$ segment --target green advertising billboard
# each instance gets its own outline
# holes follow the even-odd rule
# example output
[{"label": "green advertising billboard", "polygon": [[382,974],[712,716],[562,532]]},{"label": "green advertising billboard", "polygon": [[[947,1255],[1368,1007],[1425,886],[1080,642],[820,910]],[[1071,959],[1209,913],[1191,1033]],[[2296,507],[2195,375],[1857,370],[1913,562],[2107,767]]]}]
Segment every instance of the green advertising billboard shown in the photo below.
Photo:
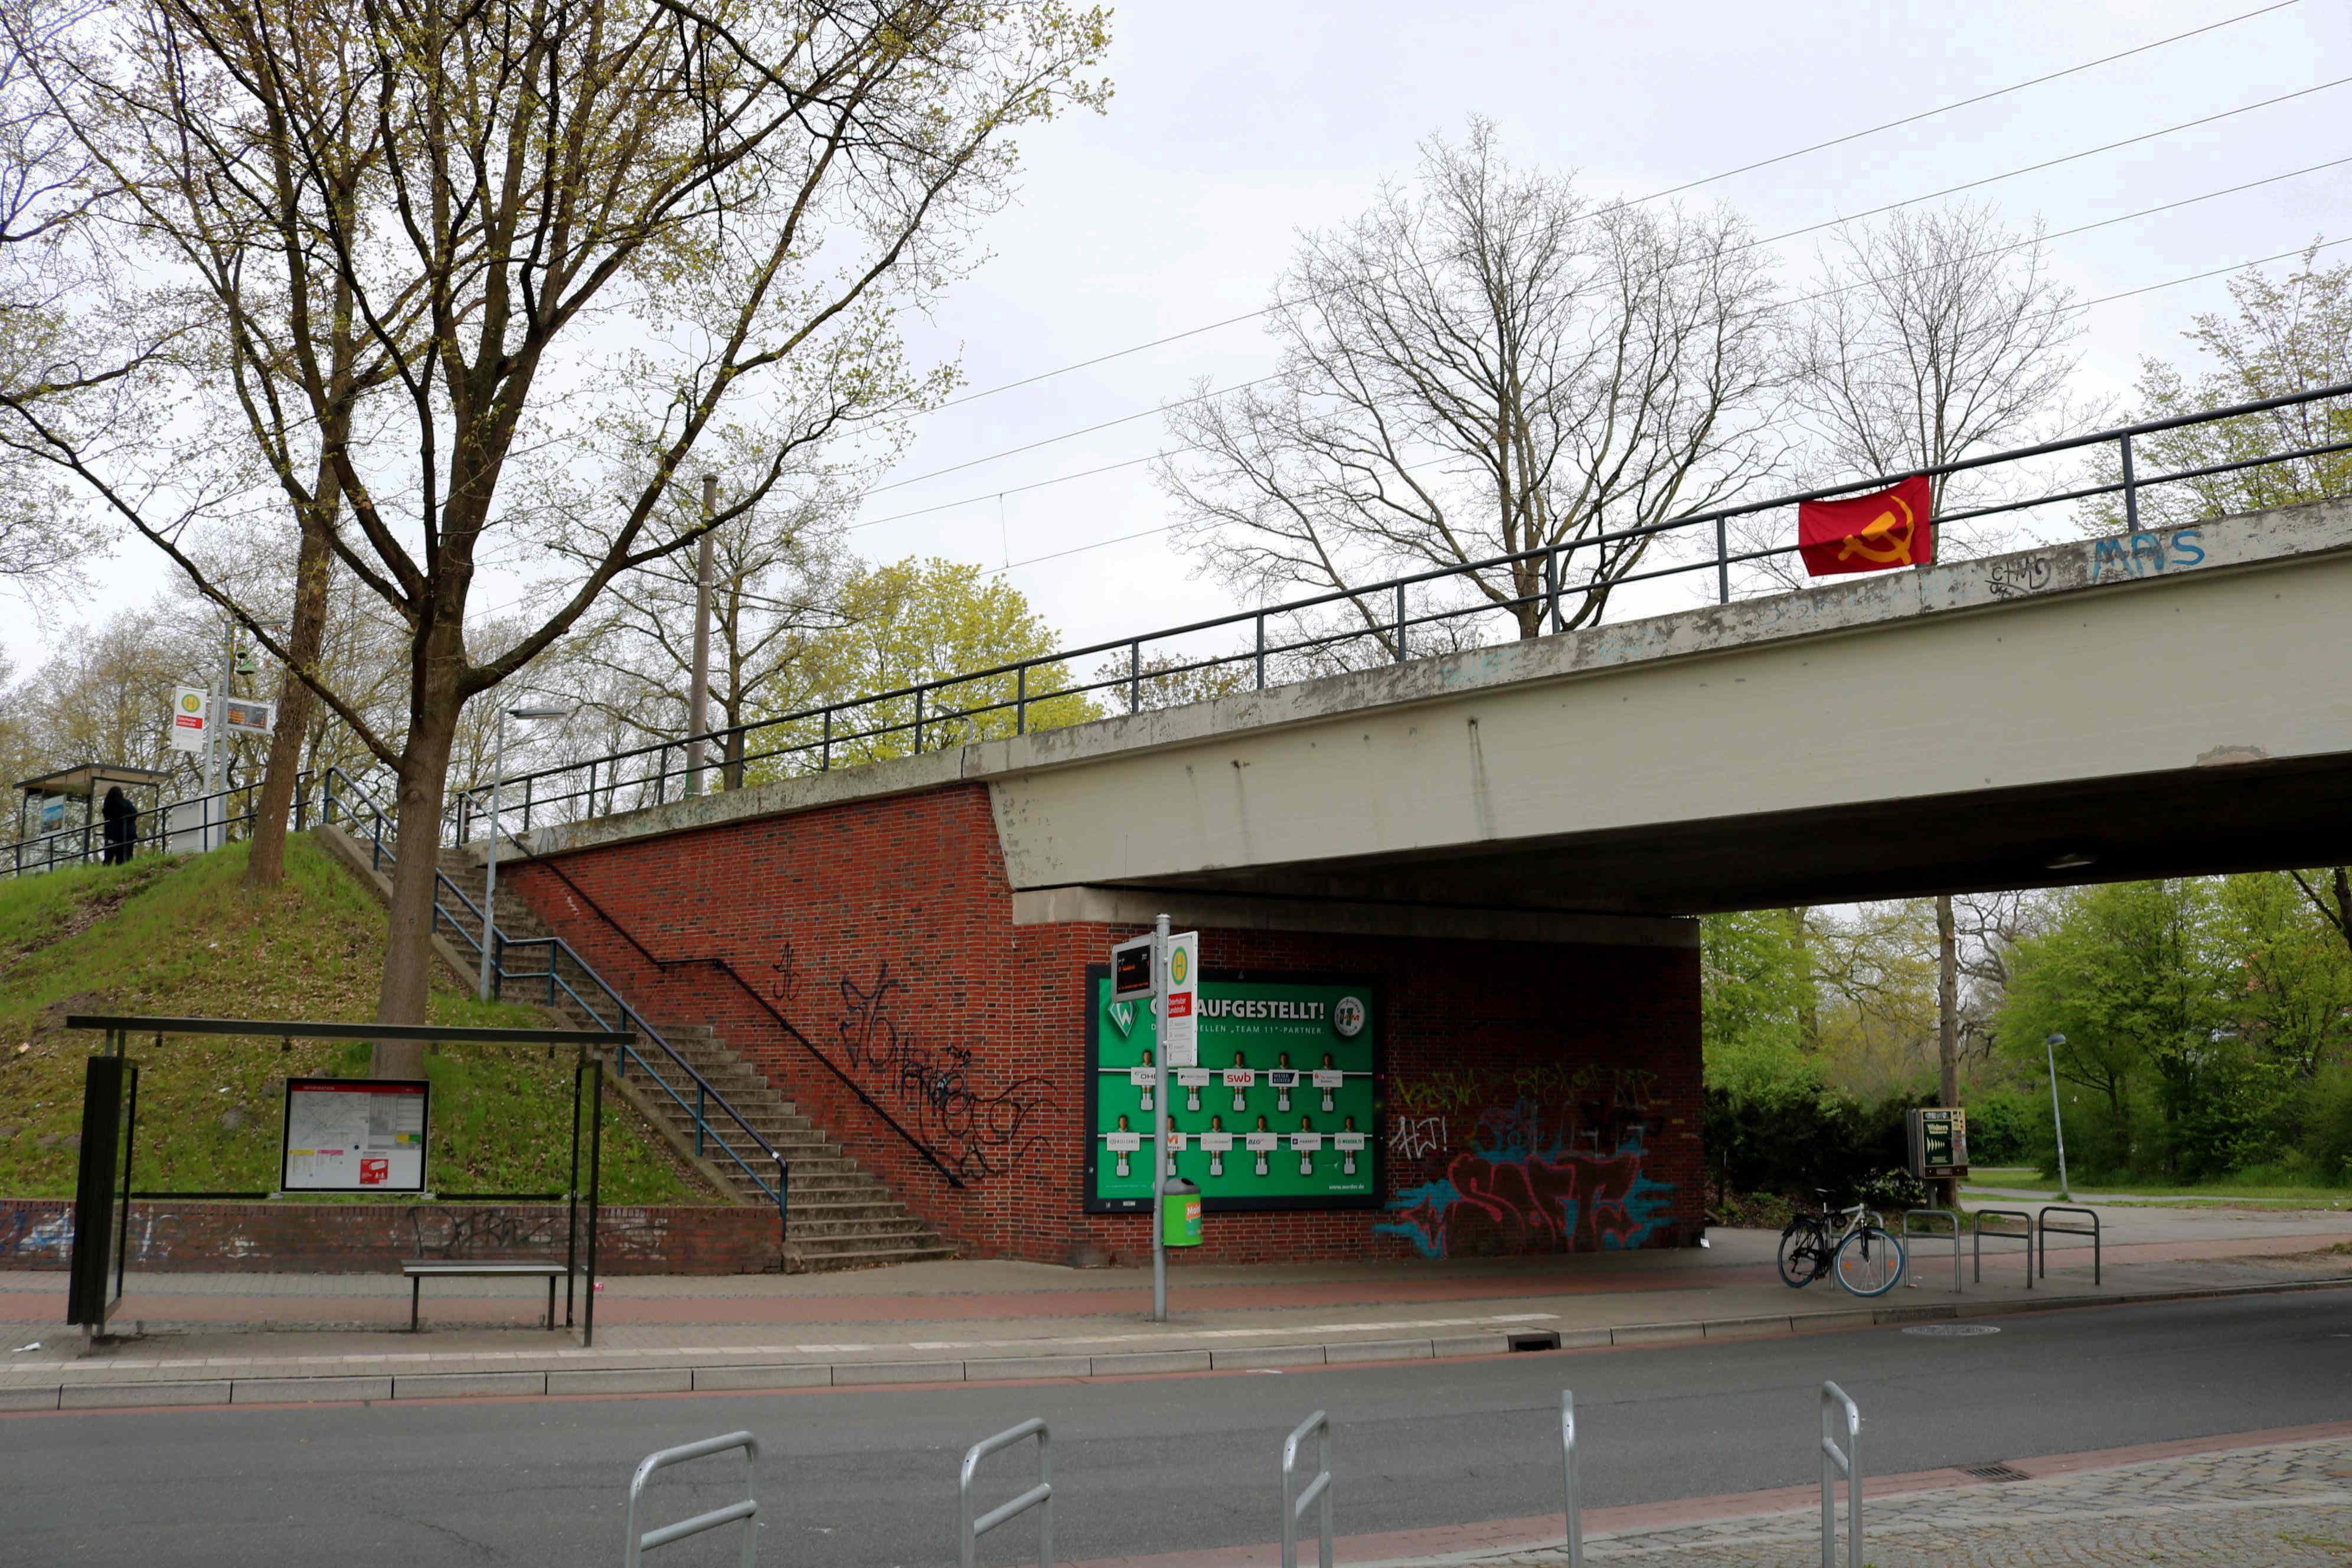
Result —
[{"label": "green advertising billboard", "polygon": [[1381,1142],[1377,1134],[1383,1025],[1372,983],[1341,977],[1205,971],[1200,986],[1198,1068],[1169,1069],[1169,1106],[1150,1103],[1157,1036],[1150,1003],[1114,1004],[1108,964],[1087,970],[1088,1136],[1082,1173],[1087,1212],[1139,1212],[1150,1208],[1152,1162],[1167,1136],[1175,1174],[1200,1186],[1205,1212],[1378,1207],[1381,1198]]}]

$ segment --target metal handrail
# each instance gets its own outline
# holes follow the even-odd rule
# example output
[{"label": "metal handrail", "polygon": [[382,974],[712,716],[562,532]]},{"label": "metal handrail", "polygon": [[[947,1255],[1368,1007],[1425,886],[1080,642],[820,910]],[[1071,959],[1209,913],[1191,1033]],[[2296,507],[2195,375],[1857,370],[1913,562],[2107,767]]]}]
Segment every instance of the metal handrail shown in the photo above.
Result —
[{"label": "metal handrail", "polygon": [[[1281,1568],[1297,1568],[1297,1521],[1309,1507],[1319,1505],[1318,1531],[1318,1568],[1334,1568],[1334,1540],[1332,1517],[1329,1422],[1326,1412],[1317,1411],[1286,1436],[1283,1447],[1281,1470],[1283,1503]],[[1318,1443],[1317,1475],[1301,1489],[1297,1489],[1297,1460],[1299,1445],[1311,1434]]]},{"label": "metal handrail", "polygon": [[1562,1389],[1560,1412],[1563,1463],[1565,1542],[1567,1568],[1582,1568],[1580,1479],[1572,1390]]},{"label": "metal handrail", "polygon": [[[1032,1418],[973,1445],[964,1455],[959,1479],[959,1552],[961,1568],[977,1568],[977,1538],[1033,1509],[1041,1509],[1038,1568],[1054,1568],[1052,1459],[1050,1430],[1045,1419]],[[972,1491],[977,1465],[982,1458],[1034,1436],[1038,1442],[1039,1483],[975,1519]]]},{"label": "metal handrail", "polygon": [[1913,1235],[1929,1236],[1935,1233],[1927,1229],[1915,1229],[1914,1220],[1940,1220],[1948,1221],[1951,1244],[1951,1251],[1955,1294],[1962,1293],[1961,1242],[1962,1224],[1960,1217],[1955,1211],[1938,1208],[1906,1210],[1900,1237],[1907,1261],[1907,1283],[1912,1289],[1918,1286],[1916,1266],[1916,1256],[1907,1246]]},{"label": "metal handrail", "polygon": [[569,876],[557,859],[541,856],[526,843],[509,835],[509,841],[526,858],[558,879],[576,902],[598,918],[649,964],[665,973],[677,967],[695,965],[710,967],[731,982],[753,1005],[765,1012],[786,1036],[843,1084],[877,1119],[940,1174],[951,1188],[961,1189],[966,1183],[939,1157],[939,1153],[907,1128],[778,1009],[724,957],[714,955],[671,959],[657,956],[599,901]]},{"label": "metal handrail", "polygon": [[[1835,1568],[1834,1504],[1836,1478],[1842,1474],[1846,1481],[1848,1568],[1863,1568],[1862,1478],[1858,1460],[1859,1411],[1853,1401],[1833,1382],[1824,1382],[1820,1389],[1822,1521],[1822,1568]],[[1836,1426],[1843,1420],[1844,1447],[1838,1447]]]},{"label": "metal handrail", "polygon": [[[2040,1271],[2042,1278],[2047,1277],[2048,1236],[2053,1233],[2091,1237],[2094,1245],[2095,1287],[2102,1283],[2102,1257],[2103,1244],[2101,1217],[2095,1210],[2076,1205],[2049,1205],[2039,1209],[2036,1224],[2040,1237]],[[2052,1226],[2047,1217],[2053,1212],[2084,1216],[2091,1222],[2087,1229],[2075,1226]]]},{"label": "metal handrail", "polygon": [[[633,1477],[628,1494],[624,1568],[638,1568],[644,1552],[738,1521],[742,1522],[740,1568],[754,1568],[757,1522],[756,1470],[760,1450],[756,1437],[746,1430],[657,1451],[641,1460]],[[738,1448],[744,1451],[747,1465],[746,1495],[743,1500],[641,1534],[638,1527],[640,1496],[650,1477],[661,1468]]]},{"label": "metal handrail", "polygon": [[[788,1240],[788,1163],[682,1055],[561,937],[511,939],[499,933],[481,908],[436,867],[435,930],[443,918],[479,952],[485,938],[493,943],[492,967],[494,992],[507,975],[502,954],[511,947],[550,946],[549,966],[543,976],[551,981],[551,995],[558,986],[600,1026],[620,1027],[623,1023],[654,1043],[676,1068],[693,1080],[697,1102],[691,1105],[638,1050],[624,1044],[615,1058],[616,1072],[625,1072],[627,1061],[635,1061],[646,1076],[694,1120],[698,1153],[707,1134],[769,1201],[775,1203]],[[714,1102],[776,1168],[772,1186],[709,1121],[708,1105]],[[372,868],[380,870],[388,857],[383,844],[383,813],[363,788],[337,768],[327,770],[330,784],[337,777],[367,805],[372,818]],[[554,973],[557,952],[571,960],[607,1001],[619,1023],[609,1025],[596,1007]],[[440,904],[439,893],[445,889],[456,897],[483,927],[484,938],[478,939]],[[338,800],[330,788],[321,810],[322,820],[331,822],[337,806],[356,823],[358,816],[346,801]],[[541,979],[542,973],[532,972],[514,978]]]},{"label": "metal handrail", "polygon": [[[1394,662],[1407,658],[1410,629],[1471,616],[1543,606],[1552,631],[1562,630],[1563,563],[1580,551],[1647,542],[1684,529],[1712,532],[1712,549],[1697,559],[1610,579],[1602,590],[1695,572],[1716,574],[1717,603],[1730,602],[1729,568],[1793,553],[1797,545],[1734,552],[1724,525],[1731,520],[1813,500],[1872,490],[1919,474],[1933,478],[2113,445],[2123,455],[2122,479],[1945,514],[1939,524],[2114,494],[2124,496],[2128,532],[2139,532],[2138,495],[2153,487],[2352,451],[2352,441],[2338,441],[2153,475],[2138,474],[2130,452],[2135,438],[2352,395],[2349,383],[2133,424],[2014,449],[1690,513],[1675,518],[1313,595],[1266,608],[1232,613],[851,698],[768,719],[613,752],[587,762],[562,764],[509,778],[525,788],[525,829],[534,805],[542,809],[587,797],[593,818],[598,792],[611,804],[625,787],[637,792],[633,808],[665,803],[670,778],[687,776],[686,749],[698,745],[726,750],[757,731],[791,733],[795,725],[816,735],[730,760],[730,768],[790,756],[814,757],[814,772],[830,771],[837,747],[904,736],[919,753],[928,730],[942,750],[971,730],[963,721],[1010,712],[1014,734],[1026,733],[1030,709],[1041,702],[1125,689],[1129,712],[1141,710],[1143,684],[1227,665],[1248,665],[1256,689],[1265,686],[1267,658],[1374,637],[1387,643]],[[1407,590],[1506,567],[1521,569],[1534,591],[1415,616],[1404,608]],[[1143,646],[1244,626],[1254,630],[1248,649],[1145,668]],[[1355,606],[1362,622],[1345,631],[1315,633],[1287,643],[1268,641],[1267,621],[1343,605]],[[1013,696],[961,707],[940,700],[959,688],[1008,678],[1015,683]],[[1126,653],[1126,670],[1071,681],[1071,665],[1092,657]],[[587,788],[539,795],[534,783],[585,770]],[[624,782],[623,763],[650,758],[653,770]],[[1051,690],[1034,690],[1031,677],[1043,671],[1055,677]],[[913,704],[912,716],[898,720],[883,710],[889,704]],[[866,710],[866,728],[843,725],[843,717]]]},{"label": "metal handrail", "polygon": [[[129,842],[135,852],[144,846],[148,854],[170,853],[169,841],[175,832],[218,832],[226,842],[230,829],[259,820],[258,795],[266,786],[267,778],[159,803],[138,813],[141,825]],[[94,821],[17,838],[0,847],[7,851],[7,863],[0,871],[11,876],[38,875],[67,867],[100,861],[110,847],[104,839],[104,823]],[[310,813],[310,788],[317,774],[308,769],[298,774],[288,809],[294,818],[294,831],[303,831]],[[224,813],[216,819],[208,813],[198,829],[173,828],[170,816],[176,808],[222,800]],[[231,814],[226,807],[231,796],[247,796],[247,810]]]},{"label": "metal handrail", "polygon": [[[2034,1270],[2035,1227],[2032,1215],[2024,1209],[1983,1208],[1973,1211],[1973,1279],[1981,1283],[1981,1244],[1986,1236],[2022,1240],[2025,1244],[2026,1285],[2029,1289],[2032,1289]],[[2026,1227],[2022,1233],[1997,1229],[1988,1233],[1984,1222],[1990,1218],[2004,1219],[2014,1218],[2023,1222]]]}]

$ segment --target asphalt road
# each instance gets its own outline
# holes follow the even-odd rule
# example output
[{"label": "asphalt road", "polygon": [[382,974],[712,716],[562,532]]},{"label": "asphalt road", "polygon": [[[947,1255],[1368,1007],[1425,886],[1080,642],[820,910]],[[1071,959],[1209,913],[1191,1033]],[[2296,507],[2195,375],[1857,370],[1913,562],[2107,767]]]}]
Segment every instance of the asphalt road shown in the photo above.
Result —
[{"label": "asphalt road", "polygon": [[[1834,1377],[1863,1408],[1864,1472],[1885,1473],[2339,1419],[2352,1411],[2352,1311],[2329,1293],[2017,1316],[1980,1339],[1933,1339],[1885,1329],[1791,1339],[1307,1372],[919,1391],[166,1411],[0,1418],[0,1563],[434,1565],[617,1562],[627,1477],[646,1451],[740,1427],[761,1439],[762,1562],[797,1568],[871,1568],[953,1562],[959,1457],[972,1440],[1035,1415],[1055,1433],[1057,1556],[1069,1560],[1262,1542],[1276,1536],[1281,1436],[1318,1406],[1334,1418],[1337,1523],[1341,1534],[1534,1514],[1555,1505],[1559,1387],[1576,1389],[1588,1508],[1805,1483],[1816,1478],[1817,1384]],[[727,1500],[741,1466],[727,1459],[711,1485],[657,1482],[667,1519]],[[649,1561],[666,1568],[736,1561],[715,1535],[665,1549]],[[1030,1458],[1014,1451],[982,1467],[987,1501],[1027,1485]],[[1019,1522],[988,1539],[982,1560],[1000,1564],[1032,1559],[1035,1536]]]}]

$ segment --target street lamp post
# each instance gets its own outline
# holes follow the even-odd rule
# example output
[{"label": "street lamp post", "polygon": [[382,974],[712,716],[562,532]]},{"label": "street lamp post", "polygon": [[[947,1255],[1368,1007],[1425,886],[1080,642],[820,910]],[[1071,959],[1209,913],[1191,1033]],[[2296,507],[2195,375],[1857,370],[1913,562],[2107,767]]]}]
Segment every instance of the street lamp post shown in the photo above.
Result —
[{"label": "street lamp post", "polygon": [[2049,1070],[2060,1182],[2059,1197],[2069,1202],[2071,1197],[2066,1173],[2063,1131],[2063,1115],[2061,1111],[2054,1066],[2054,1047],[2066,1041],[2063,1033],[2053,1033],[2045,1037],[2045,1054]]},{"label": "street lamp post", "polygon": [[483,902],[479,972],[478,994],[480,1000],[488,1001],[492,995],[495,941],[495,889],[499,848],[499,797],[502,787],[504,749],[509,718],[529,721],[569,716],[572,710],[550,706],[503,708],[499,713],[494,752],[493,779],[488,811],[489,828]]}]

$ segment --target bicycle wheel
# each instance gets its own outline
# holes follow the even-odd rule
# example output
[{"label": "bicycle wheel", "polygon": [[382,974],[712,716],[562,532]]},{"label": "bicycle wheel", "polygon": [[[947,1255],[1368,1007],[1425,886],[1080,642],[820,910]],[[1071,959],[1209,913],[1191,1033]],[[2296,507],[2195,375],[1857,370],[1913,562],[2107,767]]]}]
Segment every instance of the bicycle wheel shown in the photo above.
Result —
[{"label": "bicycle wheel", "polygon": [[1839,1247],[1833,1262],[1840,1285],[1854,1297],[1875,1298],[1890,1289],[1903,1278],[1906,1258],[1901,1243],[1890,1233],[1874,1226],[1861,1228],[1849,1235]]},{"label": "bicycle wheel", "polygon": [[1826,1237],[1818,1223],[1801,1218],[1789,1222],[1781,1236],[1778,1255],[1780,1271],[1785,1284],[1792,1288],[1803,1288],[1821,1277],[1828,1269],[1831,1260]]}]

